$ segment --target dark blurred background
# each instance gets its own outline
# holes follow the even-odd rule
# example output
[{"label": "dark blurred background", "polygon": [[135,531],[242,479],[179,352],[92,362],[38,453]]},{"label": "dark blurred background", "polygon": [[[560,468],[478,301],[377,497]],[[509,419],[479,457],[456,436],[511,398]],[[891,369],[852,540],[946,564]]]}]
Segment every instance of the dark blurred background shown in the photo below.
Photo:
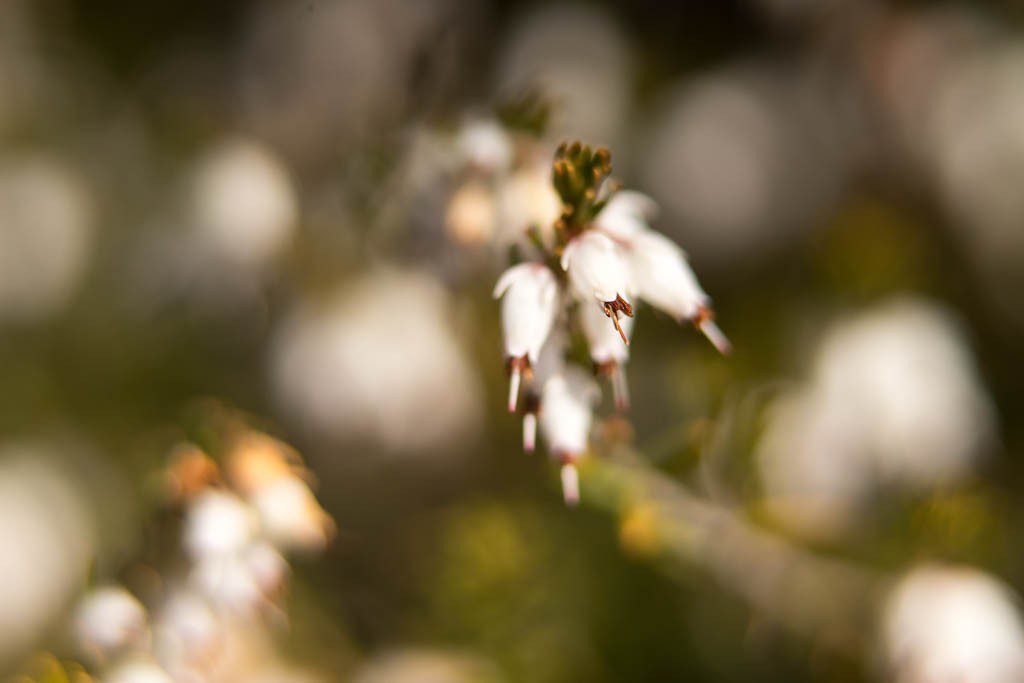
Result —
[{"label": "dark blurred background", "polygon": [[[72,658],[61,634],[69,606],[91,581],[124,579],[169,537],[153,482],[176,443],[200,440],[211,406],[230,406],[302,452],[339,534],[320,556],[295,558],[287,605],[290,625],[272,638],[298,672],[266,680],[447,681],[1015,681],[1024,650],[1014,592],[1024,587],[1019,531],[1024,515],[1024,375],[1019,371],[1024,327],[1024,11],[1016,2],[883,2],[848,0],[717,0],[559,3],[410,0],[137,3],[117,0],[4,0],[0,5],[0,556],[0,671],[42,647]],[[549,461],[520,453],[518,423],[505,413],[498,315],[489,293],[501,267],[502,224],[518,229],[543,208],[545,175],[518,171],[488,187],[486,228],[452,213],[452,200],[467,181],[465,132],[502,102],[534,88],[551,104],[551,125],[533,147],[550,153],[565,138],[610,146],[616,177],[661,204],[655,225],[686,248],[737,351],[720,359],[697,334],[642,310],[631,365],[633,442],[640,457],[696,494],[809,553],[895,580],[917,567],[942,574],[923,602],[897,603],[848,648],[827,646],[761,614],[737,586],[695,563],[667,561],[645,550],[653,533],[643,518],[595,506],[564,509]],[[993,589],[955,617],[990,648],[953,633],[923,635],[935,595],[959,591],[960,581]],[[893,664],[949,641],[964,644],[947,668]],[[963,661],[994,662],[1007,663],[954,679]]]}]

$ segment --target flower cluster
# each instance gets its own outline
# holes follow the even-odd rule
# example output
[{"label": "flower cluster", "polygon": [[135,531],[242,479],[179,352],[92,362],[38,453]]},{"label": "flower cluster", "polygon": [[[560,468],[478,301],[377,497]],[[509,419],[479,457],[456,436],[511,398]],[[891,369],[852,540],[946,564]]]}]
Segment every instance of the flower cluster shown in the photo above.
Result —
[{"label": "flower cluster", "polygon": [[265,646],[256,636],[263,624],[285,619],[281,603],[290,569],[284,554],[289,551],[315,551],[324,548],[334,533],[334,523],[316,500],[298,455],[288,446],[260,432],[243,428],[232,434],[221,466],[194,444],[179,446],[164,477],[168,498],[181,508],[182,570],[157,571],[159,588],[151,595],[141,591],[149,608],[123,585],[109,584],[91,589],[81,600],[73,617],[74,637],[84,658],[103,672],[104,680],[124,682],[203,681],[223,680]]},{"label": "flower cluster", "polygon": [[[576,144],[559,146],[553,163],[552,183],[561,203],[561,213],[549,229],[538,225],[524,226],[529,245],[528,257],[505,271],[498,280],[493,296],[500,299],[506,361],[510,378],[508,411],[523,413],[524,448],[533,451],[538,423],[551,455],[562,463],[563,494],[567,503],[575,503],[579,496],[576,463],[587,451],[592,417],[601,393],[591,374],[609,379],[617,408],[626,411],[629,402],[625,370],[634,323],[634,305],[642,300],[681,322],[692,322],[723,354],[729,351],[729,342],[715,323],[709,297],[700,286],[681,248],[648,225],[658,210],[653,200],[637,192],[621,191],[610,179],[611,163],[609,151]],[[568,362],[567,354],[573,331],[580,331],[588,349],[593,373]]]}]

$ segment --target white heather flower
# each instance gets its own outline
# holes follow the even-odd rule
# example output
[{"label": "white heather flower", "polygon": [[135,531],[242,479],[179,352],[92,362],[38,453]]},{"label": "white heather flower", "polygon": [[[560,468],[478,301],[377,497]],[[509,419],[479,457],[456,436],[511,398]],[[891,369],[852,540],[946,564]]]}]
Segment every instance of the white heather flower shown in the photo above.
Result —
[{"label": "white heather flower", "polygon": [[512,140],[500,124],[492,120],[481,120],[466,124],[458,133],[456,144],[460,155],[471,165],[489,172],[506,170],[511,164],[513,156]]},{"label": "white heather flower", "polygon": [[687,261],[686,255],[681,248],[665,236],[650,230],[642,230],[629,238],[627,252],[629,259],[634,283],[638,296],[680,321],[692,319],[698,315],[700,309],[709,305],[710,299],[701,287]]},{"label": "white heather flower", "polygon": [[536,363],[540,350],[548,336],[558,310],[558,286],[553,274],[546,266],[536,263],[525,263],[507,269],[499,279],[494,290],[494,298],[502,298],[502,317],[505,351],[511,373],[511,380],[508,406],[511,413],[516,410],[518,391],[522,373]]},{"label": "white heather flower", "polygon": [[941,683],[957,681],[976,683],[1013,683],[1024,679],[1024,630],[1015,598],[1006,585],[975,568],[933,567],[916,569],[900,582],[888,600],[884,614],[883,635],[891,678],[896,683]]},{"label": "white heather flower", "polygon": [[147,634],[147,617],[145,607],[130,593],[121,586],[108,586],[92,590],[82,600],[75,611],[74,623],[77,640],[86,653],[101,660],[130,646],[143,644]]},{"label": "white heather flower", "polygon": [[282,549],[320,550],[326,546],[333,532],[333,522],[327,513],[323,510],[306,482],[294,475],[280,477],[262,487],[251,495],[250,501],[259,515],[263,534],[273,543]]},{"label": "white heather flower", "polygon": [[600,391],[592,379],[581,369],[567,366],[564,371],[548,379],[544,386],[541,399],[540,426],[553,456],[562,461],[563,496],[568,504],[575,504],[579,499],[578,483],[574,463],[587,452],[594,407],[600,396]]},{"label": "white heather flower", "polygon": [[693,322],[708,338],[721,353],[729,353],[730,344],[712,319],[710,299],[699,283],[687,260],[685,252],[670,239],[652,230],[640,230],[628,238],[625,250],[629,260],[633,285],[638,296],[657,308],[671,315],[678,321],[688,320]]},{"label": "white heather flower", "polygon": [[[600,308],[585,303],[580,308],[580,320],[583,331],[588,343],[590,356],[597,373],[608,377],[611,382],[616,405],[621,411],[628,407],[629,401],[624,366],[629,357],[629,347],[623,342],[615,328],[609,325],[607,317]],[[635,319],[627,317],[620,320],[620,327],[627,339],[631,337]]]},{"label": "white heather flower", "polygon": [[252,541],[258,529],[258,520],[252,509],[243,501],[233,494],[222,491],[210,490],[197,497],[189,506],[187,513],[183,535],[183,543],[186,550],[193,559],[200,559],[208,557],[218,557],[238,553]]},{"label": "white heather flower", "polygon": [[649,220],[655,217],[658,212],[658,207],[654,200],[640,192],[621,190],[614,194],[593,221],[595,227],[618,239],[627,240],[637,234],[649,229]]},{"label": "white heather flower", "polygon": [[[524,408],[523,425],[523,438],[524,452],[533,452],[535,448],[538,422],[537,417],[540,407],[542,390],[548,379],[562,372],[565,366],[565,353],[568,346],[568,339],[564,330],[560,327],[555,327],[549,335],[538,356],[537,362],[531,368],[532,376],[528,391]],[[617,338],[617,343],[622,344]]]},{"label": "white heather flower", "polygon": [[632,308],[627,295],[630,284],[629,268],[621,249],[608,235],[595,231],[588,231],[571,240],[563,253],[561,261],[562,268],[568,273],[570,282],[576,294],[585,305],[595,300],[610,319],[627,345],[629,340],[620,328],[619,312],[632,316]]},{"label": "white heather flower", "polygon": [[627,264],[619,247],[606,235],[597,232],[587,231],[572,240],[565,249],[560,264],[568,274],[574,290],[581,300],[595,299],[601,303],[613,302],[620,297],[625,299],[630,282]]}]

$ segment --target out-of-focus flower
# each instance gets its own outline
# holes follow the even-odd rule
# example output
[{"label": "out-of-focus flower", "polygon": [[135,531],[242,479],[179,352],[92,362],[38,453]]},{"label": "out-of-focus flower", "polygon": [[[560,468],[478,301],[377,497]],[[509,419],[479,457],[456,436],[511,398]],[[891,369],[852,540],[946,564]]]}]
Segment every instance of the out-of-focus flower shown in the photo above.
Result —
[{"label": "out-of-focus flower", "polygon": [[139,657],[121,663],[108,672],[103,676],[103,683],[175,683],[174,679],[160,666],[148,658]]},{"label": "out-of-focus flower", "polygon": [[800,236],[839,191],[845,173],[850,135],[842,117],[828,107],[829,93],[796,71],[742,65],[707,75],[694,82],[683,84],[667,96],[650,128],[642,175],[643,184],[663,208],[676,236],[703,262],[724,266],[738,259],[754,260],[768,258]]},{"label": "out-of-focus flower", "polygon": [[[758,450],[765,482],[775,504],[797,514],[785,516],[808,527],[832,527],[843,522],[878,484],[889,483],[917,490],[944,485],[963,479],[994,439],[994,416],[991,402],[981,384],[963,336],[947,312],[924,301],[902,299],[891,302],[835,325],[819,347],[810,384],[778,400]],[[797,511],[797,505],[811,504],[814,510]]]},{"label": "out-of-focus flower", "polygon": [[509,411],[513,413],[516,409],[521,375],[529,372],[532,365],[536,363],[540,350],[548,336],[558,311],[559,298],[558,285],[552,272],[547,266],[537,263],[523,263],[510,268],[501,275],[494,289],[493,296],[502,300],[501,307],[505,353],[511,376],[508,404]]},{"label": "out-of-focus flower", "polygon": [[334,534],[334,522],[322,508],[307,483],[295,476],[283,476],[255,490],[250,499],[260,518],[262,533],[275,545],[286,550],[322,550]]},{"label": "out-of-focus flower", "polygon": [[599,388],[587,374],[577,367],[569,366],[561,373],[547,380],[543,387],[540,417],[540,426],[551,454],[562,462],[562,473],[563,494],[567,504],[575,504],[579,499],[578,476],[575,463],[586,454],[593,415],[593,409],[600,396]]},{"label": "out-of-focus flower", "polygon": [[190,571],[189,578],[190,583],[219,609],[248,616],[255,614],[265,601],[265,596],[246,565],[238,558],[233,555],[222,558],[211,558],[198,561]]},{"label": "out-of-focus flower", "polygon": [[5,444],[0,447],[0,663],[20,654],[38,638],[49,621],[63,607],[85,579],[94,549],[94,523],[90,508],[78,492],[78,488],[48,454],[48,447],[32,444]]},{"label": "out-of-focus flower", "polygon": [[513,158],[513,145],[509,135],[496,120],[478,120],[469,123],[461,127],[457,136],[456,145],[461,156],[470,167],[491,173],[505,170],[511,165]]},{"label": "out-of-focus flower", "polygon": [[[412,92],[408,86],[415,78],[425,50],[437,47],[436,41],[448,13],[437,11],[437,3],[402,0],[354,0],[325,4],[312,11],[302,5],[272,3],[257,7],[244,33],[239,61],[238,90],[247,126],[287,150],[289,156],[310,165],[332,161],[351,144],[398,121]],[[343,87],[324,87],[329,83],[343,84]]]},{"label": "out-of-focus flower", "polygon": [[171,500],[183,502],[191,499],[217,481],[220,475],[218,467],[209,456],[193,444],[181,444],[172,455],[172,460],[165,473],[165,480],[168,496]]},{"label": "out-of-focus flower", "polygon": [[191,589],[179,587],[173,590],[157,612],[153,628],[154,653],[159,663],[176,679],[187,680],[201,679],[201,672],[210,670],[217,659],[224,636],[224,626],[207,601]]},{"label": "out-of-focus flower", "polygon": [[222,265],[258,270],[263,268],[289,244],[297,223],[298,209],[294,190],[286,169],[268,149],[255,141],[237,139],[222,142],[210,151],[197,167],[192,178],[190,221],[201,251],[210,253]]},{"label": "out-of-focus flower", "polygon": [[935,168],[939,194],[953,218],[952,226],[977,270],[991,302],[1003,313],[1024,322],[1024,310],[1016,294],[1024,283],[1024,232],[1020,228],[1024,215],[1024,199],[1013,179],[1024,171],[1024,133],[1019,125],[1024,112],[1024,96],[1020,84],[1024,78],[1024,47],[1017,42],[1005,42],[972,51],[955,63],[936,90],[925,123],[931,161]]},{"label": "out-of-focus flower", "polygon": [[501,180],[497,188],[498,230],[495,247],[503,250],[512,244],[523,244],[527,228],[535,227],[546,242],[550,242],[553,224],[562,210],[561,201],[552,186],[550,162],[546,158],[542,162],[528,163]]},{"label": "out-of-focus flower", "polygon": [[498,679],[493,667],[483,660],[462,654],[410,649],[387,652],[373,659],[359,670],[354,679],[354,683],[492,683]]},{"label": "out-of-focus flower", "polygon": [[253,430],[245,430],[242,434],[234,438],[225,463],[228,478],[234,488],[245,496],[251,495],[283,478],[296,477],[305,479],[311,476],[303,467],[300,455],[289,445],[264,433]]},{"label": "out-of-focus flower", "polygon": [[618,143],[629,113],[631,90],[632,66],[629,48],[620,29],[608,15],[594,8],[578,4],[555,4],[542,6],[524,17],[513,30],[500,58],[497,76],[498,86],[502,92],[516,92],[535,87],[557,103],[551,127],[553,136],[574,136],[614,145]]},{"label": "out-of-focus flower", "polygon": [[42,156],[0,159],[0,321],[7,319],[31,321],[47,317],[59,311],[72,296],[86,269],[92,241],[92,222],[89,196],[80,177],[59,159]]},{"label": "out-of-focus flower", "polygon": [[379,271],[347,285],[334,299],[321,307],[304,306],[279,333],[274,344],[271,369],[278,398],[283,409],[296,421],[320,436],[343,440],[366,440],[396,453],[417,454],[428,452],[458,454],[478,430],[480,414],[480,387],[447,321],[450,315],[446,293],[434,279],[422,274]]},{"label": "out-of-focus flower", "polygon": [[145,645],[149,635],[147,612],[137,598],[121,586],[107,586],[91,590],[80,602],[74,614],[75,633],[80,647],[88,655],[98,661],[105,661],[128,648]]},{"label": "out-of-focus flower", "polygon": [[251,508],[241,499],[229,492],[218,490],[208,490],[198,497],[189,505],[185,522],[183,545],[190,555],[197,560],[205,558],[218,558],[234,555],[240,552],[252,542],[258,531],[258,519]]},{"label": "out-of-focus flower", "polygon": [[459,244],[472,246],[484,244],[492,238],[495,232],[497,219],[494,193],[485,182],[478,179],[468,181],[455,190],[446,209],[445,220],[447,234]]},{"label": "out-of-focus flower", "polygon": [[890,675],[896,683],[942,683],[960,681],[975,683],[1013,683],[1024,679],[1024,629],[1014,596],[1006,585],[981,571],[969,568],[926,566],[913,571],[898,584],[889,597],[883,619],[883,638]]}]

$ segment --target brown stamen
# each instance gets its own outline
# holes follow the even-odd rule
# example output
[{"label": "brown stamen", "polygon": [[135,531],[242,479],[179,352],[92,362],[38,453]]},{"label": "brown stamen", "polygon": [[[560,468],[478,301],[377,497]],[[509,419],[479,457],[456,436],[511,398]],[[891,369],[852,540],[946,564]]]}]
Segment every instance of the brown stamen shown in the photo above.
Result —
[{"label": "brown stamen", "polygon": [[633,317],[633,309],[630,303],[623,299],[620,295],[613,301],[603,303],[603,309],[606,315],[611,318],[615,327],[626,346],[631,345],[619,322],[618,313],[621,312],[630,317]]}]

